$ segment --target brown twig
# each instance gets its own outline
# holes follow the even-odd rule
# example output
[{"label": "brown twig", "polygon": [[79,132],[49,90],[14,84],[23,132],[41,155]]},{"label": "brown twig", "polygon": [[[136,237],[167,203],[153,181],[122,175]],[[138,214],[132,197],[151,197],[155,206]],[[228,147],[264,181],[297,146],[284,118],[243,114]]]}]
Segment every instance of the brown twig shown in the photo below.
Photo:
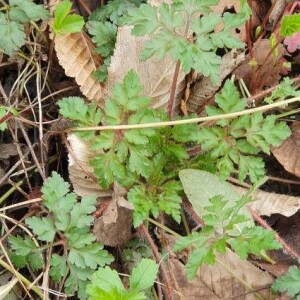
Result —
[{"label": "brown twig", "polygon": [[153,241],[149,233],[144,224],[142,224],[138,229],[138,231],[140,235],[145,237],[150,245],[152,249],[152,251],[157,263],[159,264],[165,283],[166,289],[166,295],[167,299],[172,300],[174,299],[173,294],[171,283],[171,281],[169,277],[167,269],[158,251],[157,247]]},{"label": "brown twig", "polygon": [[249,212],[250,212],[255,220],[261,225],[265,228],[274,232],[275,234],[275,238],[292,257],[298,259],[300,256],[297,252],[288,245],[286,243],[279,235],[279,234],[274,231],[267,223],[267,222],[262,219],[256,212],[249,207],[248,208]]},{"label": "brown twig", "polygon": [[178,77],[179,75],[180,63],[181,62],[177,61],[175,69],[172,83],[171,87],[170,96],[167,106],[167,111],[169,118],[170,119],[171,119],[172,113],[175,97],[176,90]]}]

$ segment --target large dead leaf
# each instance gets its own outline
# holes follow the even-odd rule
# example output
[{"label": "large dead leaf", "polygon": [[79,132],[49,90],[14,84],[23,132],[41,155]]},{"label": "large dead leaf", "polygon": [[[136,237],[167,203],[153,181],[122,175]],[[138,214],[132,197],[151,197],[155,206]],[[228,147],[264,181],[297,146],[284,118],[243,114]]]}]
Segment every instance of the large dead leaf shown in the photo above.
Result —
[{"label": "large dead leaf", "polygon": [[69,172],[70,180],[77,195],[84,196],[93,194],[97,196],[98,200],[102,198],[111,196],[111,191],[103,191],[99,184],[98,185],[97,180],[93,174],[93,168],[89,165],[89,161],[97,154],[89,149],[89,144],[84,142],[74,134],[68,134],[68,140],[70,145],[71,151],[69,151]]},{"label": "large dead leaf", "polygon": [[[272,294],[269,288],[266,288],[273,282],[273,278],[270,274],[259,269],[249,262],[240,260],[238,256],[230,250],[227,250],[226,254],[217,256],[218,262],[212,266],[202,266],[199,270],[196,277],[190,282],[187,279],[184,265],[178,260],[173,258],[169,260],[170,262],[171,273],[176,275],[172,277],[176,280],[178,289],[177,292],[182,295],[181,299],[192,300],[205,299],[209,300],[220,299],[243,299],[247,300],[258,299],[257,294],[258,294],[264,299],[272,299]],[[177,294],[175,299],[180,299]]]},{"label": "large dead leaf", "polygon": [[[140,53],[144,46],[145,41],[147,41],[149,37],[137,37],[132,35],[131,32],[132,27],[129,26],[119,27],[118,31],[115,49],[108,72],[108,76],[106,88],[109,94],[111,92],[114,85],[121,82],[123,78],[130,69],[133,69],[138,75],[144,87],[144,94],[152,98],[152,107],[156,108],[165,106],[169,98],[170,89],[173,78],[176,63],[172,59],[168,54],[163,60],[157,60],[154,56],[146,61],[140,61]],[[178,79],[178,83],[182,82],[184,77],[184,72],[180,71]],[[177,94],[184,88],[180,84],[177,88]]]},{"label": "large dead leaf", "polygon": [[74,78],[79,86],[82,93],[90,100],[96,100],[99,106],[103,108],[103,88],[98,81],[94,78],[93,74],[98,68],[101,62],[101,57],[94,52],[95,47],[91,41],[90,37],[83,32],[78,33],[74,33],[63,35],[59,35],[55,36],[54,40],[56,53],[60,64],[64,68],[66,75]]},{"label": "large dead leaf", "polygon": [[300,122],[294,122],[291,127],[292,133],[292,135],[287,139],[284,142],[280,147],[276,148],[272,148],[272,152],[277,159],[286,170],[291,173],[299,177],[300,177]]},{"label": "large dead leaf", "polygon": [[[297,212],[300,208],[300,197],[290,196],[283,194],[271,193],[260,190],[256,190],[252,195],[254,201],[249,204],[252,210],[256,211],[260,215],[269,216],[273,214],[279,214],[283,215],[287,217],[291,216]],[[239,187],[235,187],[236,191],[241,195],[245,194],[248,190],[244,188]]]}]

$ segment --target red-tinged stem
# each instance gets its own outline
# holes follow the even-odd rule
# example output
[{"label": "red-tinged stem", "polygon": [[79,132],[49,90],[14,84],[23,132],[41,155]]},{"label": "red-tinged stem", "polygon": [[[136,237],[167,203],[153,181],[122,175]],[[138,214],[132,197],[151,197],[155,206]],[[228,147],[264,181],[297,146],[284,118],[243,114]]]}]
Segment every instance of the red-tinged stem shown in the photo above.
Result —
[{"label": "red-tinged stem", "polygon": [[205,225],[203,221],[194,210],[192,206],[188,201],[189,200],[183,199],[183,203],[182,201],[183,207],[184,209],[193,220],[198,226],[204,227]]},{"label": "red-tinged stem", "polygon": [[167,112],[170,120],[172,116],[172,114],[175,98],[176,89],[177,85],[177,82],[179,74],[180,67],[180,63],[181,62],[177,61],[175,68],[173,79],[171,87],[170,96],[167,106]]},{"label": "red-tinged stem", "polygon": [[297,252],[288,245],[286,243],[279,235],[279,234],[274,231],[267,223],[267,222],[262,219],[255,211],[248,207],[248,209],[252,215],[255,220],[261,225],[265,228],[274,232],[275,234],[275,238],[292,257],[298,259],[300,256]]},{"label": "red-tinged stem", "polygon": [[172,288],[171,283],[171,281],[169,277],[167,269],[158,251],[157,247],[153,241],[149,233],[144,224],[142,224],[138,229],[138,231],[140,235],[145,237],[150,245],[152,249],[152,251],[157,263],[159,264],[166,287],[167,297],[167,299],[172,300],[174,300]]},{"label": "red-tinged stem", "polygon": [[4,123],[6,121],[11,117],[13,117],[12,113],[9,112],[7,113],[1,118],[0,119],[0,124]]}]

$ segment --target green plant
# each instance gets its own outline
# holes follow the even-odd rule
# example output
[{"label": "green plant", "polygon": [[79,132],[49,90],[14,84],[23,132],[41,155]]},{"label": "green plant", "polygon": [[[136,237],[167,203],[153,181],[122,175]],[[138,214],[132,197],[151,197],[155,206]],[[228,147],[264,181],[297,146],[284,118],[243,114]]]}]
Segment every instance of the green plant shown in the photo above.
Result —
[{"label": "green plant", "polygon": [[89,33],[92,37],[93,42],[96,44],[96,52],[101,55],[103,59],[103,63],[95,74],[99,81],[102,82],[106,81],[108,68],[110,64],[115,45],[117,33],[117,29],[120,24],[120,19],[125,13],[134,8],[138,6],[145,1],[141,0],[111,0],[105,5],[100,7],[91,15],[87,24],[87,28]]},{"label": "green plant", "polygon": [[295,33],[300,32],[300,14],[294,14],[292,15],[284,16],[280,25],[280,34],[284,37],[292,36]]},{"label": "green plant", "polygon": [[[185,237],[182,237],[177,240],[173,250],[180,251],[188,247],[193,247],[193,251],[189,256],[186,266],[187,272],[187,276],[190,280],[194,278],[199,267],[204,264],[215,264],[217,253],[224,254],[229,246],[236,252],[241,259],[246,259],[250,253],[259,256],[265,256],[265,250],[281,249],[281,244],[274,239],[274,233],[255,225],[250,217],[240,210],[251,200],[247,197],[243,197],[238,200],[232,205],[228,205],[229,201],[224,199],[224,196],[218,195],[209,199],[210,205],[204,208],[204,212],[201,217],[206,226],[199,232],[194,232]],[[254,224],[249,226],[249,222]]]},{"label": "green plant", "polygon": [[209,77],[214,84],[217,84],[219,73],[219,66],[221,62],[221,58],[216,52],[218,48],[243,48],[244,44],[231,33],[233,29],[245,23],[250,13],[246,1],[241,1],[241,12],[237,14],[225,13],[223,15],[216,13],[212,13],[211,6],[218,4],[218,0],[201,1],[193,0],[176,0],[170,5],[164,3],[158,7],[153,6],[149,4],[143,4],[138,8],[130,10],[126,16],[122,19],[122,24],[133,25],[132,33],[138,36],[151,35],[144,48],[141,53],[141,59],[145,60],[154,55],[159,59],[163,59],[167,53],[171,53],[172,58],[176,61],[180,61],[183,70],[186,74],[193,69],[197,72]]},{"label": "green plant", "polygon": [[287,292],[287,294],[295,299],[299,300],[300,298],[300,268],[295,266],[293,266],[289,268],[288,272],[284,275],[275,280],[272,285],[272,289],[276,292]]},{"label": "green plant", "polygon": [[[114,181],[129,189],[128,199],[134,206],[134,227],[138,226],[152,213],[156,218],[161,210],[170,215],[178,222],[180,221],[180,205],[181,199],[179,195],[182,188],[177,179],[177,169],[182,165],[201,164],[201,159],[188,161],[189,156],[184,144],[194,140],[198,125],[192,124],[182,126],[159,128],[135,129],[123,131],[119,130],[113,131],[103,131],[98,135],[94,132],[79,132],[80,137],[91,142],[91,149],[103,153],[95,156],[91,163],[100,185],[105,189],[109,189]],[[122,84],[115,85],[111,99],[107,100],[102,115],[94,104],[85,105],[83,100],[75,97],[65,98],[59,101],[60,113],[65,117],[75,121],[78,126],[96,125],[100,122],[109,125],[130,124],[149,123],[167,120],[166,112],[159,110],[148,108],[151,101],[149,97],[141,96],[142,86],[137,75],[131,70],[125,77]]]},{"label": "green plant", "polygon": [[292,81],[289,77],[285,77],[276,88],[272,91],[271,95],[265,98],[264,97],[264,102],[270,104],[274,102],[281,101],[287,98],[288,97],[296,97],[300,95],[300,91],[295,89],[295,88]]},{"label": "green plant", "polygon": [[86,299],[86,294],[85,289],[87,284],[95,270],[99,267],[110,263],[113,259],[111,255],[105,250],[101,244],[95,242],[95,236],[89,232],[93,221],[92,213],[96,210],[95,206],[96,196],[90,196],[82,197],[81,201],[77,203],[77,197],[75,193],[69,193],[70,186],[54,171],[44,184],[42,190],[43,196],[42,196],[44,208],[41,213],[43,217],[37,216],[26,218],[25,222],[36,236],[39,241],[45,242],[44,246],[37,246],[29,237],[9,236],[9,242],[12,248],[11,255],[11,259],[15,265],[21,268],[27,264],[34,270],[43,268],[43,252],[53,247],[57,247],[62,246],[62,250],[52,254],[50,261],[50,276],[55,283],[59,283],[64,282],[64,287],[67,294],[71,295],[77,292],[80,299]]},{"label": "green plant", "polygon": [[68,0],[64,0],[56,5],[54,13],[54,20],[52,24],[53,32],[56,34],[62,34],[80,32],[82,29],[85,23],[83,17],[80,16],[75,14],[70,14],[72,6],[72,3]]},{"label": "green plant", "polygon": [[8,5],[4,5],[1,10],[0,15],[0,51],[10,56],[20,49],[25,43],[26,35],[24,29],[24,25],[30,22],[37,21],[41,19],[44,20],[48,18],[48,12],[43,5],[36,5],[33,1],[29,0],[10,0]]},{"label": "green plant", "polygon": [[117,272],[107,267],[103,268],[99,268],[99,270],[95,272],[92,278],[91,284],[87,286],[87,292],[89,296],[89,300],[102,300],[113,299],[136,300],[141,300],[146,299],[145,290],[150,288],[154,283],[158,270],[158,266],[153,260],[147,259],[142,259],[140,263],[133,269],[131,274],[129,277],[130,288],[128,289],[125,288]]},{"label": "green plant", "polygon": [[[239,172],[239,179],[244,180],[248,172],[253,183],[265,174],[263,160],[255,155],[261,150],[269,154],[269,145],[278,146],[290,133],[288,126],[282,122],[275,124],[276,118],[273,114],[264,118],[261,112],[232,119],[221,119],[211,128],[203,127],[199,130],[196,124],[188,124],[170,127],[107,131],[101,131],[99,135],[92,131],[86,131],[78,132],[79,136],[91,142],[91,149],[100,153],[91,162],[100,185],[105,189],[109,189],[115,181],[128,189],[128,199],[134,206],[134,227],[138,226],[151,214],[157,218],[160,211],[170,215],[180,223],[180,208],[182,188],[178,178],[178,171],[183,168],[193,167],[208,170],[210,166],[207,162],[217,161],[216,166],[222,176],[229,176],[234,170],[234,164],[238,164]],[[136,74],[131,70],[125,77],[122,84],[114,86],[112,97],[107,100],[102,115],[99,109],[93,104],[86,105],[82,99],[75,97],[64,98],[58,102],[61,115],[74,121],[76,126],[96,126],[101,122],[108,125],[151,123],[168,120],[165,111],[148,108],[152,99],[142,96],[142,87]],[[237,90],[232,82],[227,81],[221,93],[216,96],[216,101],[220,107],[206,107],[209,115],[237,112],[245,108],[246,104],[245,100],[241,99]],[[190,160],[186,147],[188,143],[192,145],[199,142],[203,150],[210,152]]]},{"label": "green plant", "polygon": [[[216,160],[217,169],[223,177],[229,176],[234,170],[234,165],[238,165],[238,176],[240,181],[244,180],[248,174],[252,182],[256,182],[265,175],[263,158],[255,156],[261,151],[270,155],[270,145],[277,147],[291,134],[289,127],[283,122],[276,123],[276,115],[271,115],[264,117],[262,113],[258,112],[231,119],[222,119],[216,122],[216,125],[210,127],[202,127],[199,131],[198,140],[203,150],[210,153],[211,159]],[[216,95],[215,101],[219,107],[210,106],[206,106],[206,111],[209,116],[233,113],[243,110],[246,106],[246,101],[240,98],[240,94],[234,84],[228,79],[224,85],[220,93]]]}]

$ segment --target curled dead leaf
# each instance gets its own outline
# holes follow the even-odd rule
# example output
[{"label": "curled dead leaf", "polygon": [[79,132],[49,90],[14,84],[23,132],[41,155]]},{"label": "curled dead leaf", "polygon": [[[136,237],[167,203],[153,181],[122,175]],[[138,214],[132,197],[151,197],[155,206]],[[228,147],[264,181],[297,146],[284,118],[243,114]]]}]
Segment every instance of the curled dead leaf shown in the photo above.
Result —
[{"label": "curled dead leaf", "polygon": [[56,53],[60,64],[64,68],[66,75],[74,78],[79,86],[82,93],[90,100],[96,100],[99,106],[102,107],[104,103],[103,98],[103,88],[98,81],[94,78],[93,74],[98,68],[101,62],[100,56],[95,53],[95,47],[91,41],[90,37],[83,32],[75,33],[60,35],[55,36],[54,40]]},{"label": "curled dead leaf", "polygon": [[299,177],[300,177],[300,122],[294,122],[291,127],[292,133],[292,135],[282,143],[280,147],[276,148],[272,148],[271,150],[273,154],[283,167],[289,172]]},{"label": "curled dead leaf", "polygon": [[93,175],[93,168],[89,165],[89,161],[97,154],[89,149],[89,144],[81,140],[77,135],[73,134],[68,134],[68,141],[70,145],[69,158],[69,174],[70,180],[77,195],[82,196],[90,195],[92,194],[96,195],[98,200],[111,196],[111,191],[104,191],[98,183],[96,178]]}]

